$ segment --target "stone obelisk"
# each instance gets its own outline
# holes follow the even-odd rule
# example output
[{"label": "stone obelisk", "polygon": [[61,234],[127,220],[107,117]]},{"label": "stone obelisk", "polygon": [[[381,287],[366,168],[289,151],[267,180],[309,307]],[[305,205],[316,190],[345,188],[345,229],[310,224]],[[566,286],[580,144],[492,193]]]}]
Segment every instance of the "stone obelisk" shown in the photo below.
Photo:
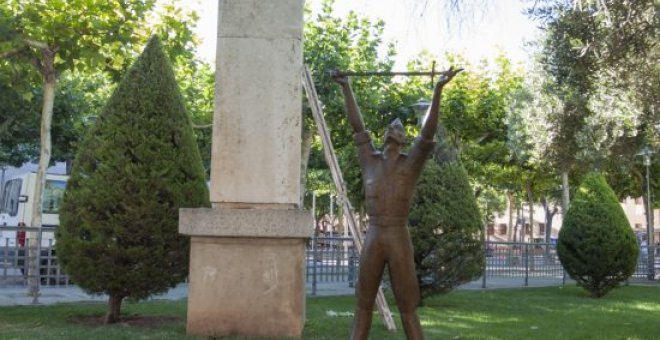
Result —
[{"label": "stone obelisk", "polygon": [[211,209],[182,209],[180,213],[180,232],[191,236],[191,248],[187,332],[192,335],[215,336],[235,335],[242,336],[301,336],[305,317],[305,243],[312,233],[312,216],[299,208],[301,140],[301,92],[303,0],[219,0],[218,35],[216,62],[216,85],[210,196],[212,204]]}]

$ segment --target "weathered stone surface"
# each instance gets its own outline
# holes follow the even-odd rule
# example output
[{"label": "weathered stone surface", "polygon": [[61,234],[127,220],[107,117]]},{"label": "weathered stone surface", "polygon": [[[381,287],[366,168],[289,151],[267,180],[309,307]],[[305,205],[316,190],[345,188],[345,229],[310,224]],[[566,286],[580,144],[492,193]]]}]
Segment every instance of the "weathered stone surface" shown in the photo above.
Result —
[{"label": "weathered stone surface", "polygon": [[299,195],[301,132],[301,83],[302,55],[300,41],[293,39],[220,38],[218,44],[216,94],[213,135],[211,175],[211,202],[292,203],[298,203]]},{"label": "weathered stone surface", "polygon": [[191,235],[191,250],[187,328],[188,334],[215,337],[234,335],[244,337],[296,337],[301,335],[305,317],[305,242],[313,231],[311,214],[298,210],[301,143],[301,95],[303,0],[219,0],[218,38],[216,60],[216,86],[210,190],[212,209],[180,209],[180,233]]},{"label": "weathered stone surface", "polygon": [[303,18],[301,14],[303,10],[303,0],[237,0],[219,0],[218,37],[283,38],[291,38],[300,40],[302,37]]},{"label": "weathered stone surface", "polygon": [[304,266],[305,240],[297,239],[214,238],[192,237],[187,324],[188,335],[212,336],[216,337],[235,335],[250,337],[266,336],[271,337],[297,337],[301,335],[305,317],[305,270]]},{"label": "weathered stone surface", "polygon": [[179,216],[179,233],[194,236],[248,237],[283,238],[308,238],[312,236],[313,230],[313,220],[310,213],[300,210],[266,209],[180,209]]}]

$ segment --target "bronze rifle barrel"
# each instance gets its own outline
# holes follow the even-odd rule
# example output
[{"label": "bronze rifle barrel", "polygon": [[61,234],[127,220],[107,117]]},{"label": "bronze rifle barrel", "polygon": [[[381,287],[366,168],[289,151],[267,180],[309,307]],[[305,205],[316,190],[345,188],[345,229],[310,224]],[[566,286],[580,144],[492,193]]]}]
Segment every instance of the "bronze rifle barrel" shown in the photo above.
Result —
[{"label": "bronze rifle barrel", "polygon": [[433,76],[440,75],[444,72],[432,71],[419,71],[405,72],[383,71],[342,71],[334,70],[329,72],[331,76],[349,76],[356,77],[379,76]]}]

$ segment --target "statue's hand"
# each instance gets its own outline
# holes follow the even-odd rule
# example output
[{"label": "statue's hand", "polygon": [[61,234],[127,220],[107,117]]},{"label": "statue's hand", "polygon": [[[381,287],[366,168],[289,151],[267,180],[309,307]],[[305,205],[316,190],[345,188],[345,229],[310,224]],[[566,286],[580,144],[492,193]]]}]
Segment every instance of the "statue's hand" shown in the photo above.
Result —
[{"label": "statue's hand", "polygon": [[350,82],[349,77],[344,75],[340,75],[338,70],[332,70],[331,72],[330,70],[330,75],[331,79],[337,83],[342,86],[348,86]]}]

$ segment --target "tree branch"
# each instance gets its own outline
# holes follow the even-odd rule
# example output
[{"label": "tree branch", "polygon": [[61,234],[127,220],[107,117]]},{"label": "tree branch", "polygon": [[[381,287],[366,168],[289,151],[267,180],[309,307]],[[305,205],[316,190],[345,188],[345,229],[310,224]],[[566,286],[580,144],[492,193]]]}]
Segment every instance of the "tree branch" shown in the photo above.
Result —
[{"label": "tree branch", "polygon": [[16,116],[12,116],[8,118],[5,121],[0,124],[0,136],[4,134],[6,132],[10,125],[16,118]]},{"label": "tree branch", "polygon": [[0,59],[9,58],[20,53],[24,51],[24,47],[19,47],[14,49],[2,52],[0,52]]},{"label": "tree branch", "polygon": [[30,39],[23,39],[28,46],[39,49],[47,49],[50,47],[46,43]]},{"label": "tree branch", "polygon": [[203,129],[212,128],[213,124],[199,125],[193,123],[192,125],[193,129]]}]

